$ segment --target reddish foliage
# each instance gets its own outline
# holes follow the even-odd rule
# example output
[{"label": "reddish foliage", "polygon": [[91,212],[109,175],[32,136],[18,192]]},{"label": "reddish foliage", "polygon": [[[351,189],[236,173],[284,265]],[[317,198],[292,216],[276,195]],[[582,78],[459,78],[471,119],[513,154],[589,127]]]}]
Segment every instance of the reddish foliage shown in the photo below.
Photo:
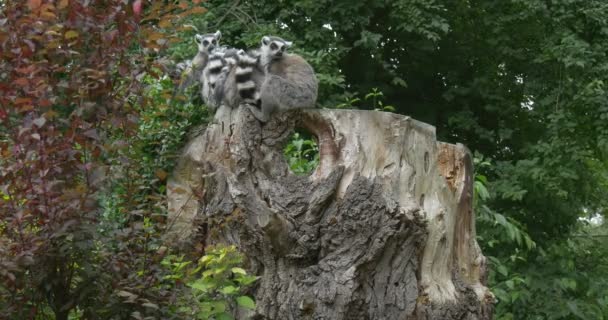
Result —
[{"label": "reddish foliage", "polygon": [[[113,155],[105,139],[109,130],[121,130],[126,137],[134,133],[138,117],[133,104],[138,103],[143,85],[137,80],[150,69],[151,63],[145,52],[163,49],[168,37],[151,23],[162,18],[166,21],[176,18],[176,7],[157,3],[147,16],[143,16],[141,0],[135,1],[132,6],[121,0],[59,1],[28,0],[3,2],[0,13],[0,278],[3,288],[10,290],[10,299],[0,293],[0,300],[7,298],[5,306],[0,301],[0,318],[10,315],[25,319],[39,317],[41,301],[47,303],[58,319],[66,319],[69,311],[93,294],[85,272],[89,253],[94,249],[95,227],[98,211],[96,195],[102,186],[107,166]],[[109,261],[114,265],[120,266],[121,261]]]},{"label": "reddish foliage", "polygon": [[133,10],[134,14],[138,20],[141,14],[142,8],[142,1],[140,0],[135,0],[133,3]]}]

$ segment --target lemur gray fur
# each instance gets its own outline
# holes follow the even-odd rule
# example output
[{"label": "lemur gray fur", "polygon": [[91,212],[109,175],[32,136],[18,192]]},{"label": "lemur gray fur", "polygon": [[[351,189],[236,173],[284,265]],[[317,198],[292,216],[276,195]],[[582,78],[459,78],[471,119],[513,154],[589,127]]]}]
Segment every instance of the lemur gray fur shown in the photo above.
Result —
[{"label": "lemur gray fur", "polygon": [[218,47],[221,36],[221,31],[216,31],[215,33],[205,34],[199,34],[195,35],[195,42],[197,43],[198,51],[195,57],[189,62],[186,61],[182,67],[185,67],[180,84],[178,88],[178,92],[182,92],[186,88],[193,84],[194,82],[199,80],[203,71],[209,62],[209,58],[213,51]]},{"label": "lemur gray fur", "polygon": [[257,105],[259,104],[259,90],[264,78],[264,71],[260,68],[259,55],[255,52],[246,53],[244,50],[239,51],[235,74],[235,79],[241,102],[246,104]]},{"label": "lemur gray fur", "polygon": [[178,63],[175,66],[175,72],[180,76],[185,73],[188,69],[192,67],[192,60],[188,59]]},{"label": "lemur gray fur", "polygon": [[219,81],[221,88],[226,79],[225,75],[232,66],[235,66],[238,59],[238,51],[233,48],[227,48],[223,47],[215,51],[210,57],[209,61],[200,78],[202,85],[201,96],[203,100],[212,111],[218,108],[222,102],[222,98],[219,92],[224,88],[217,89],[218,83]]},{"label": "lemur gray fur", "polygon": [[222,71],[218,77],[214,91],[213,100],[218,105],[223,104],[231,108],[236,108],[243,103],[249,103],[254,104],[258,97],[256,94],[264,78],[264,72],[260,69],[257,57],[251,55],[243,50],[238,50],[232,61],[228,59]]},{"label": "lemur gray fur", "polygon": [[292,43],[281,38],[270,36],[266,36],[262,38],[261,45],[257,53],[259,56],[259,64],[264,72],[264,78],[259,90],[260,108],[250,105],[248,107],[256,118],[262,122],[267,122],[273,113],[283,111],[302,108],[315,108],[318,91],[318,82],[316,76],[312,67],[299,55],[286,53],[286,49],[290,47]]}]

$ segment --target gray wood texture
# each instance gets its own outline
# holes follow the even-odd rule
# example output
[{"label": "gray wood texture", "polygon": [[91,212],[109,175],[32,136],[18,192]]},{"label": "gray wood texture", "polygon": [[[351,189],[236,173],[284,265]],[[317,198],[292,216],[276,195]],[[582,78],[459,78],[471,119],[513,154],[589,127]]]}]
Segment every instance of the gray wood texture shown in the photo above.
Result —
[{"label": "gray wood texture", "polygon": [[[166,240],[177,247],[217,243],[235,244],[247,257],[247,269],[260,277],[252,292],[257,304],[256,312],[236,315],[241,319],[491,319],[494,297],[484,285],[486,264],[475,237],[475,221],[472,206],[473,168],[470,154],[464,146],[437,142],[434,127],[401,115],[374,111],[340,110],[298,110],[275,115],[266,125],[260,124],[246,108],[231,109],[220,106],[213,122],[186,146],[168,186],[170,228]],[[295,128],[303,128],[317,136],[320,150],[320,164],[310,176],[297,176],[291,173],[281,152]]]}]

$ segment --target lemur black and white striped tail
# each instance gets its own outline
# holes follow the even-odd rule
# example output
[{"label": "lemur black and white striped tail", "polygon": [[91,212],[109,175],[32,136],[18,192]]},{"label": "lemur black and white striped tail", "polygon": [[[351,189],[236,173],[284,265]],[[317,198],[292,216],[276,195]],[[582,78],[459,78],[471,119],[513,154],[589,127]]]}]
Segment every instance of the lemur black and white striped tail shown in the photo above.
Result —
[{"label": "lemur black and white striped tail", "polygon": [[257,88],[253,76],[254,69],[257,68],[258,62],[258,58],[247,53],[243,50],[240,50],[237,55],[238,56],[237,67],[235,75],[238,93],[243,103],[257,105],[259,100],[259,88]]},{"label": "lemur black and white striped tail", "polygon": [[211,89],[214,89],[219,75],[222,71],[225,64],[224,56],[223,52],[219,53],[213,53],[210,57],[207,66],[208,71],[207,72],[208,80],[207,80]]}]

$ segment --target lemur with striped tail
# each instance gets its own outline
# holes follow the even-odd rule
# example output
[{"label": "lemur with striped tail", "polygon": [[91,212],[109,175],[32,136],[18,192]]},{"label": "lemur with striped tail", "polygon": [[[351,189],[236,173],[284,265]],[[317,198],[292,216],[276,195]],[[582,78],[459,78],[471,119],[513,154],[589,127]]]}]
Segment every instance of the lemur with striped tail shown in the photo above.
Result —
[{"label": "lemur with striped tail", "polygon": [[206,105],[213,111],[218,108],[222,101],[217,99],[216,90],[218,81],[225,81],[220,77],[228,65],[234,65],[236,60],[236,49],[221,48],[215,52],[209,57],[209,61],[202,73],[200,77],[200,82],[202,83],[201,92],[201,96]]},{"label": "lemur with striped tail", "polygon": [[287,53],[286,51],[293,43],[282,38],[271,36],[266,36],[262,38],[260,49],[256,53],[259,67],[264,73],[263,80],[259,89],[260,109],[253,105],[247,105],[254,116],[261,122],[267,122],[273,113],[295,109],[315,107],[318,91],[318,81],[312,67],[299,55]]},{"label": "lemur with striped tail", "polygon": [[217,80],[214,92],[214,96],[213,100],[230,108],[236,108],[242,104],[255,104],[258,96],[259,88],[264,78],[264,72],[260,69],[257,57],[248,53],[243,50],[238,50],[233,60],[227,62]]},{"label": "lemur with striped tail", "polygon": [[194,38],[198,48],[198,52],[194,58],[180,65],[180,68],[184,68],[179,86],[177,92],[181,92],[193,84],[194,82],[199,80],[203,72],[209,61],[210,55],[219,47],[219,43],[221,36],[221,31],[216,31],[215,33],[203,34],[196,34]]}]

